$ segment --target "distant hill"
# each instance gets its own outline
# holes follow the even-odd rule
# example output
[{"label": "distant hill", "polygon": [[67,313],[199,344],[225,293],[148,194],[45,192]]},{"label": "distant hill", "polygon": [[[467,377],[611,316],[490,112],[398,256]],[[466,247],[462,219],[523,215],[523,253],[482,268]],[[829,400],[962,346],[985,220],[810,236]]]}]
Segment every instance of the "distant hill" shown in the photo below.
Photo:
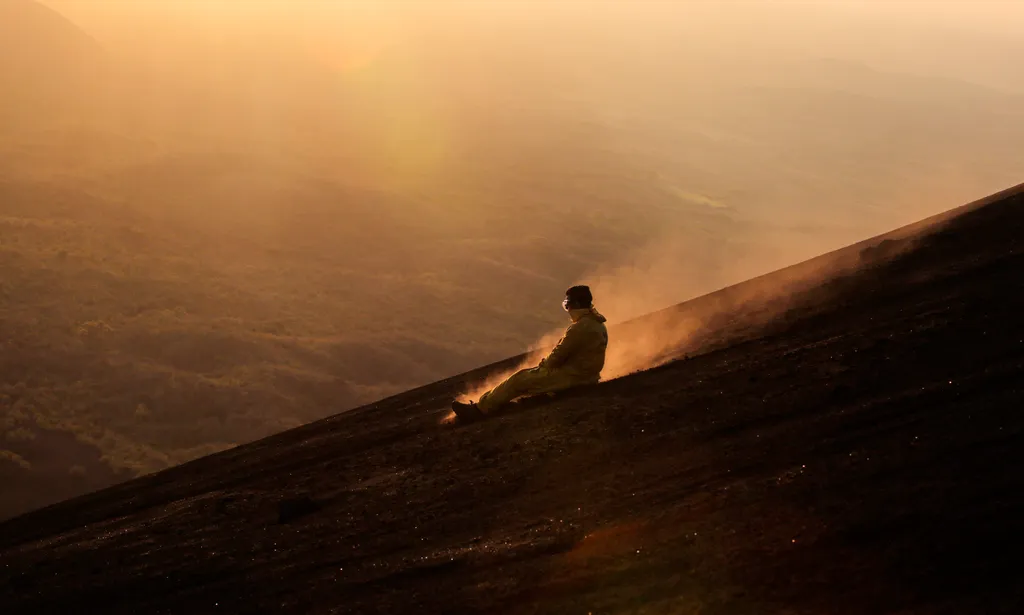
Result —
[{"label": "distant hill", "polygon": [[0,103],[0,128],[4,120],[21,119],[43,106],[61,105],[74,100],[68,97],[87,84],[101,62],[102,50],[95,40],[57,12],[33,0],[0,0],[0,88],[4,93]]}]

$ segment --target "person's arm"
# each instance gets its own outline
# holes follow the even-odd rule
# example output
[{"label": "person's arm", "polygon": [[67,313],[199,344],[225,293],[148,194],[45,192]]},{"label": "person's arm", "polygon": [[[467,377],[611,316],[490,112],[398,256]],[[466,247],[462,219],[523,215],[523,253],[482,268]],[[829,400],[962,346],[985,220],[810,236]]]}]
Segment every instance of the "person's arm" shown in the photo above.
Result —
[{"label": "person's arm", "polygon": [[544,360],[541,361],[540,366],[548,368],[556,368],[564,364],[577,350],[582,343],[585,332],[574,324],[568,327],[564,335],[555,347]]}]

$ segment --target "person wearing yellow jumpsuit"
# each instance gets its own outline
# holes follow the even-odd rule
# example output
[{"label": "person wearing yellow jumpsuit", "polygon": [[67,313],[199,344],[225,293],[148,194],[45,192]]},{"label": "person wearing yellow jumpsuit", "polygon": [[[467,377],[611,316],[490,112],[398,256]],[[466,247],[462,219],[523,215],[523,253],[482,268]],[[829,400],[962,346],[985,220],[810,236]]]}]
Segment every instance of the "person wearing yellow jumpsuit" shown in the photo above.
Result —
[{"label": "person wearing yellow jumpsuit", "polygon": [[567,290],[563,306],[572,321],[556,346],[536,367],[520,370],[490,391],[483,394],[477,403],[453,401],[452,408],[460,418],[475,418],[483,414],[493,413],[516,398],[554,392],[577,386],[598,383],[604,365],[608,339],[606,320],[593,306],[593,295],[587,286],[575,286]]}]

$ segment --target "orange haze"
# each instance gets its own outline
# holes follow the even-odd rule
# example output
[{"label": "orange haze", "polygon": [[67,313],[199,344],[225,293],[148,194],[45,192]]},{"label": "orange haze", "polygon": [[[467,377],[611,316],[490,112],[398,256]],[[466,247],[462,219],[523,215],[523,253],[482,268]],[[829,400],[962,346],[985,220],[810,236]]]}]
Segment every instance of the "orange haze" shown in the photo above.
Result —
[{"label": "orange haze", "polygon": [[[546,350],[566,325],[561,293],[576,280],[593,285],[598,307],[616,324],[822,253],[1019,182],[1024,162],[1024,10],[1012,2],[423,1],[415,0],[0,0],[0,456],[25,460],[32,445],[74,435],[88,476],[150,472],[512,356],[529,347]],[[739,299],[778,306],[794,289],[788,284],[692,312],[665,312],[652,328],[613,328],[606,378],[650,366],[707,340],[707,329]],[[50,484],[20,464],[29,486]]]}]

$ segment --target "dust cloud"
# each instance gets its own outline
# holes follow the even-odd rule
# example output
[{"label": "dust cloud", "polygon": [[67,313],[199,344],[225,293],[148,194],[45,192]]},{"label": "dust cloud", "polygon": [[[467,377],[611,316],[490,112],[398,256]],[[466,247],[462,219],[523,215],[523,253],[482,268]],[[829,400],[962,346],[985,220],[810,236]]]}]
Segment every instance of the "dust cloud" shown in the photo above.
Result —
[{"label": "dust cloud", "polygon": [[848,273],[860,264],[859,258],[822,258],[777,271],[790,263],[802,261],[822,251],[820,241],[806,238],[796,242],[791,237],[784,250],[755,250],[753,254],[735,255],[709,276],[693,246],[673,240],[646,247],[632,262],[591,273],[587,277],[596,297],[600,297],[603,312],[613,324],[603,379],[608,380],[652,368],[687,354],[700,353],[703,347],[715,341],[719,330],[739,324],[752,327],[765,324],[787,310],[801,294],[831,277]]},{"label": "dust cloud", "polygon": [[[669,239],[645,247],[622,264],[596,269],[574,283],[590,285],[595,297],[595,307],[609,319],[610,339],[601,381],[609,381],[662,365],[687,355],[699,354],[732,336],[765,326],[793,307],[813,299],[813,289],[830,279],[852,274],[864,266],[874,266],[911,250],[922,237],[940,227],[942,221],[930,220],[893,231],[883,239],[873,239],[808,259],[821,251],[820,239],[787,243],[785,251],[761,252],[729,261],[727,269],[716,271],[709,284],[728,280],[733,285],[709,288],[694,283],[709,276],[698,271],[701,262],[692,245]],[[462,401],[473,401],[517,371],[534,366],[557,343],[564,330],[555,329],[538,339],[515,367],[493,373],[458,397]],[[451,421],[455,415],[447,415],[443,421]]]}]

